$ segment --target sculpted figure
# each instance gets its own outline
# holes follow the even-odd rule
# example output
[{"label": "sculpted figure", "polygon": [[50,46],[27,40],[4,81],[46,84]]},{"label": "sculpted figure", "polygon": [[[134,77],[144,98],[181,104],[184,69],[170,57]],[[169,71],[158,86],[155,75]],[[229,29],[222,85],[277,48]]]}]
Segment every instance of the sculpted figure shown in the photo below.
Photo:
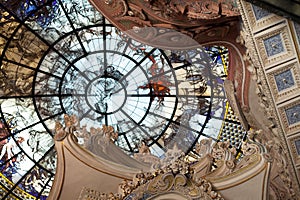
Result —
[{"label": "sculpted figure", "polygon": [[139,152],[134,154],[133,158],[134,157],[137,160],[144,163],[151,164],[153,166],[158,164],[159,162],[160,164],[160,159],[157,157],[151,154],[151,152],[145,141],[142,141],[138,150],[139,150]]},{"label": "sculpted figure", "polygon": [[141,146],[139,148],[139,153],[146,154],[150,154],[150,149],[149,148],[144,141],[142,141]]},{"label": "sculpted figure", "polygon": [[111,126],[109,126],[103,125],[102,128],[103,133],[105,137],[105,141],[108,142],[113,142],[117,140],[118,138],[118,132],[115,132],[113,127]]},{"label": "sculpted figure", "polygon": [[211,144],[212,146],[212,138],[208,138],[210,139],[204,139],[200,141],[201,142],[196,144],[196,150],[195,148],[196,153],[197,153],[202,157],[209,153],[211,153],[212,149]]}]

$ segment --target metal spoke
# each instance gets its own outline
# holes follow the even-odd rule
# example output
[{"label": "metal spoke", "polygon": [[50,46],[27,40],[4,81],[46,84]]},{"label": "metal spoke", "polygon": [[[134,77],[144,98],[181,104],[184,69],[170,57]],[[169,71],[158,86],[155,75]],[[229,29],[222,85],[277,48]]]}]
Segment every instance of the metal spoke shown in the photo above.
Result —
[{"label": "metal spoke", "polygon": [[119,82],[121,82],[126,79],[126,77],[130,75],[136,68],[148,58],[148,56],[152,54],[156,49],[157,48],[153,48],[149,53],[149,55],[145,55],[132,69],[119,80]]},{"label": "metal spoke", "polygon": [[81,39],[78,34],[79,33],[75,31],[75,29],[74,25],[67,12],[65,8],[64,7],[63,2],[60,0],[58,0],[59,3],[64,13],[72,28],[76,36],[77,40],[78,40],[81,47],[85,55],[86,53],[87,55],[87,52],[83,44]]},{"label": "metal spoke", "polygon": [[11,63],[25,68],[30,69],[34,71],[36,71],[42,73],[46,75],[51,76],[58,79],[60,79],[62,78],[52,73],[41,70],[37,68],[32,67],[21,63],[19,63],[15,61],[6,59],[7,58],[3,58],[3,61]]},{"label": "metal spoke", "polygon": [[128,146],[131,152],[133,152],[133,148],[132,148],[130,143],[126,135],[123,135],[124,139],[125,139],[126,143]]}]

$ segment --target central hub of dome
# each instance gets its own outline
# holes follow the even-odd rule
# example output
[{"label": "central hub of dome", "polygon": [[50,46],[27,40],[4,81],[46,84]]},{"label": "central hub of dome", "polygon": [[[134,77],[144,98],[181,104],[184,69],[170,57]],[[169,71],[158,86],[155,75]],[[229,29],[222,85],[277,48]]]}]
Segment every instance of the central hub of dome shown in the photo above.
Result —
[{"label": "central hub of dome", "polygon": [[88,89],[86,92],[87,102],[90,107],[95,111],[103,115],[112,114],[116,112],[122,108],[126,100],[126,93],[125,86],[116,79],[117,78],[111,77],[101,77],[99,78],[93,79],[89,85]]}]

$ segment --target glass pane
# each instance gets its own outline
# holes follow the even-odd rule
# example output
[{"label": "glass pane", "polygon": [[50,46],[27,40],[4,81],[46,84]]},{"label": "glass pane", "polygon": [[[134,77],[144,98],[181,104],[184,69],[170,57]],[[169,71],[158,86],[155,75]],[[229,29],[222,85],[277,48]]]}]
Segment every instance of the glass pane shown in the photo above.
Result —
[{"label": "glass pane", "polygon": [[210,138],[214,141],[221,140],[228,140],[238,149],[245,133],[237,119],[233,120],[234,116],[227,102],[223,86],[229,65],[228,60],[228,50],[224,47],[200,48],[186,51],[162,50],[133,40],[112,25],[85,0],[24,0],[11,2],[6,0],[1,2],[0,19],[0,49],[2,57],[0,76],[0,171],[0,187],[2,198],[13,198],[44,199],[48,196],[54,177],[56,165],[56,154],[54,147],[55,122],[64,123],[65,114],[77,116],[78,121],[76,135],[81,146],[85,147],[92,136],[101,132],[102,127],[110,127],[119,134],[111,140],[130,156],[137,152],[142,141],[147,145],[153,155],[163,159],[168,148],[172,148],[175,144],[188,155],[197,156],[196,146],[203,139]]}]

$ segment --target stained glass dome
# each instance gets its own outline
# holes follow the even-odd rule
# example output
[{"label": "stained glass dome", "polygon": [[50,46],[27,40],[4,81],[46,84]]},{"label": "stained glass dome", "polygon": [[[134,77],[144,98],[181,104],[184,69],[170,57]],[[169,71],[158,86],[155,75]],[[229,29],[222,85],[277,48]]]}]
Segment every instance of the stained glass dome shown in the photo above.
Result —
[{"label": "stained glass dome", "polygon": [[0,77],[0,112],[1,116],[0,131],[0,197],[10,199],[47,199],[55,176],[56,156],[53,139],[56,120],[63,123],[65,114],[77,116],[80,123],[80,129],[77,136],[79,144],[84,147],[88,137],[98,128],[104,125],[113,127],[118,134],[114,143],[130,156],[137,152],[141,142],[145,142],[153,155],[163,159],[165,151],[175,144],[188,155],[197,156],[195,146],[203,137],[230,141],[238,149],[245,133],[239,122],[233,115],[227,102],[222,82],[226,79],[228,64],[228,50],[224,47],[207,47],[185,50],[162,50],[133,40],[116,28],[108,21],[85,0],[80,1],[66,0],[9,0],[0,2],[0,57],[1,70]]}]

